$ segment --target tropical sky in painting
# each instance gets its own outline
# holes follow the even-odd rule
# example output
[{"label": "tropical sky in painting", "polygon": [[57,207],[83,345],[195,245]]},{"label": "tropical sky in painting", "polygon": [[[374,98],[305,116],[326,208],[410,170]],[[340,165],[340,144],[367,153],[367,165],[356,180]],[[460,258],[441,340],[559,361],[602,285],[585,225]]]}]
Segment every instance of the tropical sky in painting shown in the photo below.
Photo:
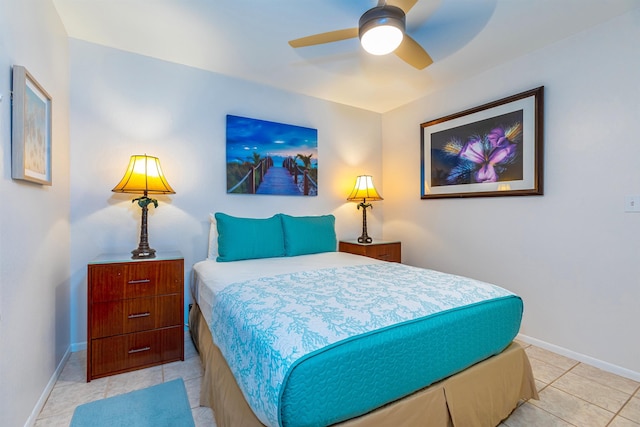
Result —
[{"label": "tropical sky in painting", "polygon": [[317,130],[315,129],[254,119],[230,115],[227,115],[226,139],[227,143],[226,149],[227,163],[251,161],[255,151],[263,157],[269,156],[273,157],[275,165],[280,166],[283,159],[290,156],[294,157],[298,154],[308,155],[312,154],[312,166],[317,167]]}]

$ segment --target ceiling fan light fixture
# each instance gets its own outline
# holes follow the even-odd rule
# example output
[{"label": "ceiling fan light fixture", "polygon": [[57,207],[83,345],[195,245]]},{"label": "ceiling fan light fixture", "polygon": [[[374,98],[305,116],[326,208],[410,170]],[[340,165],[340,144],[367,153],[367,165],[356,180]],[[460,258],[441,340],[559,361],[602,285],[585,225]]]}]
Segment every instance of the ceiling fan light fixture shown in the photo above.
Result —
[{"label": "ceiling fan light fixture", "polygon": [[385,55],[391,53],[399,46],[403,39],[404,35],[406,18],[403,10],[395,6],[384,5],[372,8],[363,14],[359,22],[359,38],[364,49],[371,54],[376,55]]},{"label": "ceiling fan light fixture", "polygon": [[400,44],[403,38],[403,33],[396,27],[388,25],[383,25],[369,29],[361,38],[361,43],[364,49],[369,53],[375,55],[385,55],[393,52]]}]

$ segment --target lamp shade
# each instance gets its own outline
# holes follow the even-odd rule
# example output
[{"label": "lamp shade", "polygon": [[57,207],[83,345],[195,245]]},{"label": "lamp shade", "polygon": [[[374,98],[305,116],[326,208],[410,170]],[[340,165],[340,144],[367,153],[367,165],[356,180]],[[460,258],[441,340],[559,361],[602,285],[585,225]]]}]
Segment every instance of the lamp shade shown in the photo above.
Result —
[{"label": "lamp shade", "polygon": [[129,164],[125,173],[121,180],[112,190],[113,192],[126,193],[159,194],[174,194],[175,192],[168,183],[162,172],[159,158],[145,155],[135,155],[131,156]]},{"label": "lamp shade", "polygon": [[346,200],[350,201],[369,201],[384,200],[382,198],[374,187],[372,177],[368,175],[361,175],[356,178],[356,182],[354,188]]}]

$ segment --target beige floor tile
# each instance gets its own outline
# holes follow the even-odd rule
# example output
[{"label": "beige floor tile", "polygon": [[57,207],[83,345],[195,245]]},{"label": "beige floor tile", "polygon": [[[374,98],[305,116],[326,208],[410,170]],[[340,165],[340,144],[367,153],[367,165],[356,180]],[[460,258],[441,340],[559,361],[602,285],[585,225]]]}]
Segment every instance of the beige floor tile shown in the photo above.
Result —
[{"label": "beige floor tile", "polygon": [[553,387],[553,385],[543,390],[540,394],[540,400],[530,400],[529,402],[534,405],[571,424],[581,427],[604,427],[613,418],[615,414],[567,393]]},{"label": "beige floor tile", "polygon": [[635,422],[640,424],[640,397],[633,397],[622,409],[620,412],[620,415]]},{"label": "beige floor tile", "polygon": [[103,378],[88,383],[84,382],[62,385],[55,385],[38,418],[45,418],[72,413],[77,405],[104,398],[107,385],[107,381]]},{"label": "beige floor tile", "polygon": [[191,408],[196,408],[200,406],[200,395],[201,383],[202,377],[195,378],[184,381]]},{"label": "beige floor tile", "polygon": [[620,416],[618,416],[606,427],[639,427],[640,425],[640,424],[639,424],[627,419]]},{"label": "beige floor tile", "polygon": [[184,356],[185,360],[189,359],[193,357],[199,357],[199,355],[194,345],[188,332],[186,332],[185,335],[184,352]]},{"label": "beige floor tile", "polygon": [[545,383],[534,378],[534,381],[536,385],[536,390],[539,392],[544,389],[544,388],[548,386],[548,383]]},{"label": "beige floor tile", "polygon": [[202,377],[203,372],[200,359],[195,356],[184,361],[175,362],[163,365],[164,379],[165,382],[178,378],[183,378],[184,381],[194,378]]},{"label": "beige floor tile", "polygon": [[529,357],[537,359],[558,367],[566,371],[576,366],[579,362],[569,358],[538,347],[532,345],[527,348],[526,352]]},{"label": "beige floor tile", "polygon": [[34,425],[34,427],[69,427],[73,414],[73,410],[65,413],[61,415],[54,416],[46,418],[39,418]]},{"label": "beige floor tile", "polygon": [[210,408],[206,407],[198,407],[192,409],[192,413],[195,423],[195,427],[216,427],[216,423],[214,417],[213,412]]},{"label": "beige floor tile", "polygon": [[630,395],[594,381],[588,378],[568,372],[553,383],[552,386],[563,391],[606,409],[611,412],[616,413],[620,410],[630,397]]},{"label": "beige floor tile", "polygon": [[105,397],[110,397],[130,392],[159,384],[163,382],[163,373],[161,365],[148,368],[107,377],[108,383]]},{"label": "beige floor tile", "polygon": [[602,370],[580,362],[572,371],[572,373],[589,378],[599,383],[632,395],[640,386],[640,383]]},{"label": "beige floor tile", "polygon": [[86,382],[86,351],[83,351],[72,353],[64,366],[60,376],[55,385],[64,385],[82,382]]},{"label": "beige floor tile", "polygon": [[566,370],[538,359],[530,358],[530,361],[535,379],[544,383],[549,384],[554,381],[566,372]]},{"label": "beige floor tile", "polygon": [[503,421],[503,424],[508,427],[530,427],[534,426],[557,427],[570,427],[571,425],[563,420],[529,403],[524,403],[515,410],[508,419]]}]

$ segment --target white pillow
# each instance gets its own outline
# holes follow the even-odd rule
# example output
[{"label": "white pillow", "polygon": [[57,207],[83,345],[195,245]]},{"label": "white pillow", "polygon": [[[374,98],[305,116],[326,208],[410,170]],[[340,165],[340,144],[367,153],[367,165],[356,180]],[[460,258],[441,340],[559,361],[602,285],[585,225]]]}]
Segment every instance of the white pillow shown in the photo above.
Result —
[{"label": "white pillow", "polygon": [[218,235],[216,222],[214,214],[210,212],[209,216],[210,224],[209,236],[208,253],[208,259],[216,260],[218,253]]}]

